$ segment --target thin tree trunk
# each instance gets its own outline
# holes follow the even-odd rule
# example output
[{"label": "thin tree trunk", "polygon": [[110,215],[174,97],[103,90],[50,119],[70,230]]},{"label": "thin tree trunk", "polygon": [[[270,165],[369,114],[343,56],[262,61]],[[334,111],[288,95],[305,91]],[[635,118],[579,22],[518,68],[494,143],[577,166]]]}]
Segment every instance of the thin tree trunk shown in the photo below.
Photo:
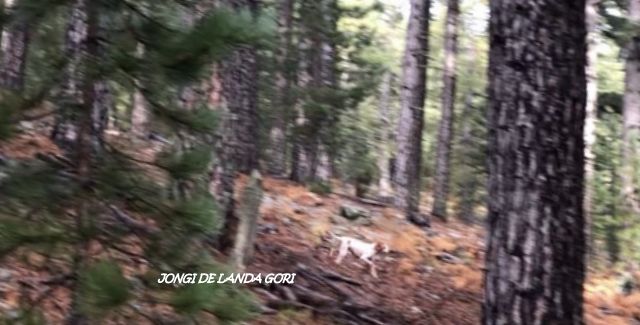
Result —
[{"label": "thin tree trunk", "polygon": [[[135,80],[135,88],[132,93],[131,98],[132,103],[131,116],[131,129],[134,135],[141,138],[145,138],[149,130],[149,117],[148,104],[142,93],[141,89],[143,86],[140,80]],[[136,55],[141,59],[144,55],[144,44],[139,43],[136,48]]]},{"label": "thin tree trunk", "polygon": [[[337,32],[337,24],[338,6],[336,0],[323,0],[319,2],[321,12],[323,16],[323,30],[321,35],[320,56],[321,67],[319,75],[321,86],[333,92],[339,88],[336,68],[337,60],[337,48],[335,39]],[[314,171],[313,177],[317,180],[323,182],[327,182],[332,176],[332,171],[331,162],[332,160],[330,148],[328,147],[332,140],[338,118],[338,113],[334,105],[330,105],[330,112],[324,116],[317,135],[318,139],[318,144],[317,167]]]},{"label": "thin tree trunk", "polygon": [[428,25],[430,0],[411,0],[411,13],[409,19],[403,63],[403,68],[401,98],[401,109],[398,126],[397,139],[398,153],[396,159],[395,177],[396,187],[396,205],[404,210],[406,216],[410,221],[422,225],[427,225],[428,221],[420,215],[419,207],[420,191],[423,122],[424,116],[424,104],[426,93],[426,74],[428,47]]},{"label": "thin tree trunk", "polygon": [[[77,165],[77,175],[82,182],[89,179],[91,166],[93,117],[93,103],[94,89],[93,84],[89,82],[87,75],[84,71],[89,51],[95,48],[87,46],[91,28],[90,7],[85,0],[75,0],[72,7],[66,34],[66,51],[69,61],[65,71],[62,93],[62,105],[69,104],[66,114],[58,117],[56,128],[65,125],[64,133],[60,133],[60,138],[53,138],[66,144],[70,141],[74,142],[73,158]],[[81,311],[82,298],[78,284],[80,273],[85,266],[87,249],[86,242],[82,241],[76,244],[73,260],[73,270],[75,278],[70,311],[66,323],[70,325],[82,325],[89,324],[89,320]],[[81,232],[86,227],[88,214],[87,203],[82,200],[78,201],[75,213],[77,230]],[[71,139],[67,134],[71,130],[77,131]]]},{"label": "thin tree trunk", "polygon": [[[306,128],[307,124],[304,107],[303,97],[297,97],[295,105],[294,135],[291,156],[291,171],[290,180],[297,182],[305,182],[309,174],[309,157],[307,156],[308,136]],[[309,85],[312,79],[310,71],[311,62],[308,53],[311,49],[311,43],[308,37],[309,33],[306,29],[303,22],[300,27],[300,38],[298,41],[298,46],[296,59],[298,64],[298,68],[296,72],[296,78],[295,82],[298,89],[306,89]],[[303,0],[300,4],[300,10],[304,22],[304,15],[309,9],[310,3]]]},{"label": "thin tree trunk", "polygon": [[448,201],[452,142],[456,91],[456,62],[458,43],[459,0],[447,0],[448,9],[447,14],[444,47],[444,61],[442,103],[437,145],[434,190],[432,214],[446,221],[447,215],[447,201]]},{"label": "thin tree trunk", "polygon": [[[194,110],[196,107],[204,97],[203,89],[204,87],[202,82],[194,82],[187,85],[182,86],[178,94],[178,103],[181,108],[185,110]],[[190,4],[182,14],[182,22],[185,27],[189,28],[193,28],[196,23],[200,20],[205,13],[203,10],[204,1],[198,1]]]},{"label": "thin tree trunk", "polygon": [[539,0],[491,0],[489,83],[489,225],[483,310],[483,324],[583,324],[583,284],[585,276],[585,242],[583,205],[584,185],[584,129],[586,86],[585,70],[586,56],[585,0]]},{"label": "thin tree trunk", "polygon": [[[108,81],[100,76],[95,79],[90,81],[92,93],[90,97],[91,101],[87,103],[91,108],[91,140],[93,152],[100,155],[105,145],[105,132],[109,125],[109,120],[114,109],[115,102],[112,88]],[[88,49],[90,55],[99,60],[106,60],[105,54],[104,43],[110,37],[107,33],[109,22],[108,17],[97,13],[93,13],[96,17],[92,17],[94,26],[90,26],[89,32],[96,36],[92,37],[99,40],[91,43]]]},{"label": "thin tree trunk", "polygon": [[[29,23],[25,20],[21,18],[17,18],[10,23],[2,33],[2,59],[0,62],[0,87],[17,91],[21,91],[24,87],[24,80],[26,59],[29,43]],[[8,12],[14,5],[14,0],[7,0],[5,5]]]},{"label": "thin tree trunk", "polygon": [[[5,1],[7,0],[0,0],[0,12],[5,12],[6,5]],[[5,21],[0,21],[0,30],[4,30],[5,27],[4,22]],[[10,1],[12,0],[8,0]]]},{"label": "thin tree trunk", "polygon": [[[626,56],[625,77],[625,89],[623,101],[623,144],[621,181],[623,198],[627,209],[636,214],[640,213],[640,203],[638,197],[637,185],[640,181],[640,143],[640,39],[637,34],[627,46]],[[628,15],[632,23],[640,23],[640,0],[629,0]]]},{"label": "thin tree trunk", "polygon": [[600,0],[587,0],[586,12],[587,34],[587,64],[585,68],[585,72],[587,79],[587,88],[586,113],[584,130],[585,152],[585,186],[584,209],[586,224],[585,228],[590,256],[594,254],[594,242],[592,236],[592,213],[593,191],[594,161],[595,157],[593,149],[596,139],[596,126],[597,112],[598,90],[597,67],[598,53],[597,55],[598,37],[597,25],[599,17],[597,5]]},{"label": "thin tree trunk", "polygon": [[380,125],[377,164],[380,176],[379,175],[378,188],[378,195],[381,197],[389,197],[392,193],[390,173],[389,163],[391,154],[390,151],[390,143],[392,140],[391,122],[389,108],[390,102],[392,74],[390,71],[386,71],[383,76],[380,86],[380,91],[378,108],[380,120]]},{"label": "thin tree trunk", "polygon": [[[475,219],[474,205],[476,204],[475,198],[478,185],[478,183],[475,177],[471,177],[471,173],[466,173],[465,172],[461,190],[459,216],[462,221],[468,224],[472,223]],[[473,168],[474,162],[469,158],[469,154],[472,149],[473,144],[471,131],[472,117],[472,106],[473,94],[470,93],[466,95],[465,103],[461,118],[463,119],[462,128],[462,135],[460,141],[460,146],[464,153],[463,159],[461,163],[465,170]]]},{"label": "thin tree trunk", "polygon": [[284,0],[279,4],[278,11],[278,23],[280,39],[280,48],[277,53],[277,70],[276,82],[277,92],[274,110],[273,126],[270,132],[270,143],[268,171],[272,175],[281,176],[286,173],[286,148],[287,116],[291,104],[292,66],[291,57],[293,18],[294,0]]}]

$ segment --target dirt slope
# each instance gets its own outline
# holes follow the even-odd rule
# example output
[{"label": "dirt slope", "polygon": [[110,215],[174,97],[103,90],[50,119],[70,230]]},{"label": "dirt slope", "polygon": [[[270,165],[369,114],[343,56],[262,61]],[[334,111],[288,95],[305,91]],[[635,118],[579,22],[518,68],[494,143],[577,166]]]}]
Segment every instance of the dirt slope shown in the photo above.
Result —
[{"label": "dirt slope", "polygon": [[[283,180],[265,179],[266,196],[261,211],[261,224],[255,261],[249,268],[254,272],[293,272],[296,265],[301,263],[323,270],[327,270],[361,282],[362,286],[343,285],[353,292],[354,299],[364,300],[389,312],[401,315],[408,324],[479,324],[481,315],[482,275],[484,256],[484,231],[481,226],[468,226],[453,220],[445,224],[435,220],[431,230],[420,229],[406,222],[397,210],[364,203],[346,195],[334,194],[319,196],[298,185]],[[609,272],[590,275],[585,286],[585,309],[587,324],[604,325],[640,324],[640,293],[625,296],[620,293],[619,274]],[[372,278],[363,264],[350,257],[341,265],[336,265],[329,253],[336,243],[322,240],[328,232],[388,243],[393,252],[378,261],[379,279]],[[282,311],[275,315],[261,316],[254,324],[331,324],[335,322],[322,315],[301,309]],[[368,210],[372,216],[364,220],[350,221],[340,216],[340,207],[344,204]],[[330,295],[331,290],[327,289],[324,293]]]}]

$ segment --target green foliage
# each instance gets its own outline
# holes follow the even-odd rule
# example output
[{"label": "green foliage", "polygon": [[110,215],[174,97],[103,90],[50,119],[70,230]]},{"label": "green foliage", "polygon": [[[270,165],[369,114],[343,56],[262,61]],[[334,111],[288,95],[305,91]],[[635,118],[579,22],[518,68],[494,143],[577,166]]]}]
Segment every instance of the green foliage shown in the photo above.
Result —
[{"label": "green foliage", "polygon": [[202,194],[188,200],[178,203],[174,210],[174,217],[170,219],[171,229],[185,232],[185,234],[213,234],[220,230],[222,225],[222,221],[219,215],[217,206],[214,199],[208,195]]},{"label": "green foliage", "polygon": [[174,295],[171,300],[171,305],[178,313],[188,315],[194,316],[203,309],[214,314],[221,322],[235,322],[245,320],[255,315],[256,307],[254,300],[251,296],[244,292],[227,285],[198,285],[196,286],[185,286],[180,288]]},{"label": "green foliage", "polygon": [[115,262],[103,261],[91,266],[82,273],[80,281],[80,290],[82,298],[82,308],[84,312],[90,315],[98,316],[103,314],[126,303],[130,297],[130,285],[127,279],[124,277],[120,268]]},{"label": "green foliage", "polygon": [[[169,0],[145,1],[110,0],[90,2],[88,14],[95,34],[90,40],[97,48],[83,53],[75,63],[64,50],[72,0],[26,0],[2,21],[9,24],[25,18],[28,22],[30,39],[26,68],[26,88],[19,92],[2,92],[0,104],[0,139],[9,138],[19,131],[18,122],[46,110],[63,117],[78,130],[85,122],[92,102],[65,97],[61,82],[68,77],[66,65],[75,64],[80,76],[75,85],[86,96],[98,80],[108,85],[118,108],[130,105],[132,90],[139,90],[151,109],[153,127],[190,142],[190,150],[177,145],[155,162],[144,153],[129,151],[136,141],[124,134],[101,148],[64,147],[59,155],[48,154],[0,166],[0,253],[5,254],[24,246],[56,245],[51,254],[65,264],[70,258],[78,263],[63,266],[72,272],[74,296],[80,312],[98,322],[110,312],[130,308],[128,303],[161,289],[137,280],[145,275],[132,274],[125,279],[122,270],[124,265],[143,258],[151,270],[172,271],[198,270],[212,259],[209,250],[203,248],[203,239],[219,232],[223,221],[213,198],[193,183],[206,181],[212,153],[210,140],[216,129],[218,117],[204,99],[191,110],[179,109],[178,96],[181,90],[210,76],[212,64],[238,47],[254,46],[265,49],[271,40],[275,24],[252,13],[221,9],[209,12],[192,26],[185,25],[183,17],[191,12],[190,2]],[[250,315],[249,301],[240,289],[215,289],[212,294],[195,292],[208,286],[191,286],[197,291],[188,291],[174,300],[177,310],[195,314],[205,308],[217,311],[221,320],[241,320]],[[100,242],[105,254],[116,259],[94,263],[77,248],[86,242]],[[185,185],[185,195],[177,198],[169,195],[172,184]],[[142,256],[122,248],[134,234],[136,239],[135,248]],[[140,44],[144,46],[143,56],[137,51]],[[161,290],[170,293],[177,288],[169,287]]]},{"label": "green foliage", "polygon": [[69,240],[65,230],[55,225],[44,226],[31,222],[21,221],[13,219],[0,219],[0,256],[4,255],[21,246],[39,244],[49,244],[57,242],[61,242]]},{"label": "green foliage", "polygon": [[0,93],[0,98],[3,98],[0,102],[0,140],[4,140],[10,138],[14,134],[15,128],[15,124],[13,119],[16,114],[18,105],[16,96],[7,91],[3,91],[5,92]]},{"label": "green foliage", "polygon": [[[374,154],[375,147],[374,140],[376,137],[375,131],[377,130],[374,126],[365,124],[367,120],[363,117],[364,112],[348,112],[342,122],[339,128],[340,132],[339,141],[341,156],[342,160],[340,166],[341,173],[346,181],[351,183],[358,187],[365,188],[378,178],[378,170]],[[372,123],[377,123],[377,121],[368,120]]]},{"label": "green foliage", "polygon": [[322,195],[327,195],[333,192],[330,184],[331,183],[319,181],[312,181],[314,182],[310,182],[308,186],[310,191],[317,194]]},{"label": "green foliage", "polygon": [[212,158],[211,149],[209,146],[204,145],[182,152],[169,152],[163,157],[159,158],[158,164],[168,171],[172,177],[178,180],[188,179],[194,175],[201,174],[206,171],[210,164]]},{"label": "green foliage", "polygon": [[487,181],[488,173],[486,161],[487,157],[486,149],[488,132],[486,121],[486,101],[480,97],[468,93],[461,116],[457,122],[459,130],[454,141],[451,185],[452,183],[452,193],[458,200],[456,207],[456,214],[463,222],[477,222],[480,216],[476,213],[477,207],[484,205],[486,195],[485,185]]},{"label": "green foliage", "polygon": [[171,305],[178,313],[185,314],[194,314],[204,309],[207,309],[214,300],[216,296],[216,291],[221,289],[206,285],[192,285],[190,286],[185,286],[176,291],[171,300]]},{"label": "green foliage", "polygon": [[596,245],[607,253],[609,261],[615,263],[620,259],[620,230],[624,219],[621,207],[620,182],[620,163],[621,141],[619,137],[621,130],[621,117],[605,107],[605,113],[599,115],[596,132],[597,136],[594,148],[595,159],[594,164],[594,178],[592,184],[594,194],[592,207],[593,219],[592,231]]},{"label": "green foliage", "polygon": [[255,301],[255,298],[248,292],[235,289],[228,286],[221,290],[217,291],[210,308],[208,309],[212,312],[224,323],[232,323],[252,318],[256,316],[258,312],[258,306]]},{"label": "green foliage", "polygon": [[4,317],[0,316],[0,321],[3,324],[9,324],[32,325],[47,325],[46,319],[41,311],[25,308],[19,311],[19,316],[15,318],[8,315]]},{"label": "green foliage", "polygon": [[14,203],[19,202],[27,207],[35,202],[45,203],[50,205],[54,205],[59,202],[63,202],[76,193],[76,189],[75,184],[70,183],[66,175],[53,167],[39,162],[22,164],[8,170],[8,177],[0,183],[0,190],[7,195],[0,199],[0,201],[12,199]]}]

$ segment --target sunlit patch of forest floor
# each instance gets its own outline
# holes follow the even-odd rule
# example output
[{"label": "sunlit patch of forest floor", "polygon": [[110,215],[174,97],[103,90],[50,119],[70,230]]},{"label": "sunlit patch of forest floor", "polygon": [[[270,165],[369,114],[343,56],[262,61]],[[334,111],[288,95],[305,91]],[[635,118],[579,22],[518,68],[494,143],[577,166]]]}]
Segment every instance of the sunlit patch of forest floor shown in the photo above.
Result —
[{"label": "sunlit patch of forest floor", "polygon": [[[485,234],[482,225],[466,225],[453,219],[446,223],[432,219],[432,229],[423,229],[406,222],[401,213],[393,208],[371,201],[357,199],[341,183],[332,184],[334,193],[323,195],[312,193],[305,187],[288,181],[265,177],[264,182],[265,196],[261,207],[255,256],[247,271],[257,273],[306,271],[308,275],[298,274],[295,285],[309,289],[310,294],[331,299],[327,306],[309,308],[307,303],[293,304],[289,307],[273,309],[253,320],[252,324],[336,324],[335,314],[322,311],[334,308],[333,301],[343,305],[370,306],[374,311],[367,316],[372,324],[474,324],[480,323]],[[65,286],[65,278],[58,279],[51,269],[56,262],[36,252],[20,251],[2,260],[0,279],[0,313],[15,310],[27,294],[29,301],[37,301],[52,325],[61,322],[68,309],[70,291]],[[640,320],[640,292],[624,296],[620,289],[620,276],[614,272],[590,273],[585,288],[585,307],[587,323],[598,325],[635,324]],[[339,266],[329,252],[339,244],[330,238],[330,234],[349,236],[388,244],[392,251],[377,259],[378,279],[371,276],[363,263],[350,256]],[[27,159],[38,153],[59,154],[59,150],[46,137],[33,135],[19,135],[10,142],[0,142],[0,153],[10,159]],[[251,288],[263,302],[270,298],[286,296],[302,300],[289,290],[281,288],[253,286]],[[145,261],[138,261],[125,268],[125,275],[141,274],[147,271]],[[352,220],[343,217],[340,210],[346,207],[365,212],[365,216]],[[332,275],[314,283],[313,276],[319,274]],[[242,176],[238,178],[238,188],[242,188],[247,178]],[[97,242],[91,249],[99,256],[101,249]],[[104,324],[122,324],[116,318]],[[146,152],[143,158],[153,159],[153,154]],[[132,241],[129,248],[135,249],[136,243]]]}]

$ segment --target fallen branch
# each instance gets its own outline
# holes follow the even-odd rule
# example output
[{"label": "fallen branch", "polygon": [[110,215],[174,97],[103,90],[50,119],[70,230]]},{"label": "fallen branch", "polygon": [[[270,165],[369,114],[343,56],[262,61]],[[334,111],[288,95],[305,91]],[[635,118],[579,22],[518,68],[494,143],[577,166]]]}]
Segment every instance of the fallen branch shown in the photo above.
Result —
[{"label": "fallen branch", "polygon": [[337,195],[352,201],[364,204],[380,207],[387,207],[390,205],[386,203],[381,201],[370,199],[365,198],[361,198],[346,194],[340,193],[336,193]]},{"label": "fallen branch", "polygon": [[362,283],[351,278],[346,277],[330,271],[323,271],[323,272],[322,276],[330,280],[344,282],[353,285],[358,286],[362,286]]}]

